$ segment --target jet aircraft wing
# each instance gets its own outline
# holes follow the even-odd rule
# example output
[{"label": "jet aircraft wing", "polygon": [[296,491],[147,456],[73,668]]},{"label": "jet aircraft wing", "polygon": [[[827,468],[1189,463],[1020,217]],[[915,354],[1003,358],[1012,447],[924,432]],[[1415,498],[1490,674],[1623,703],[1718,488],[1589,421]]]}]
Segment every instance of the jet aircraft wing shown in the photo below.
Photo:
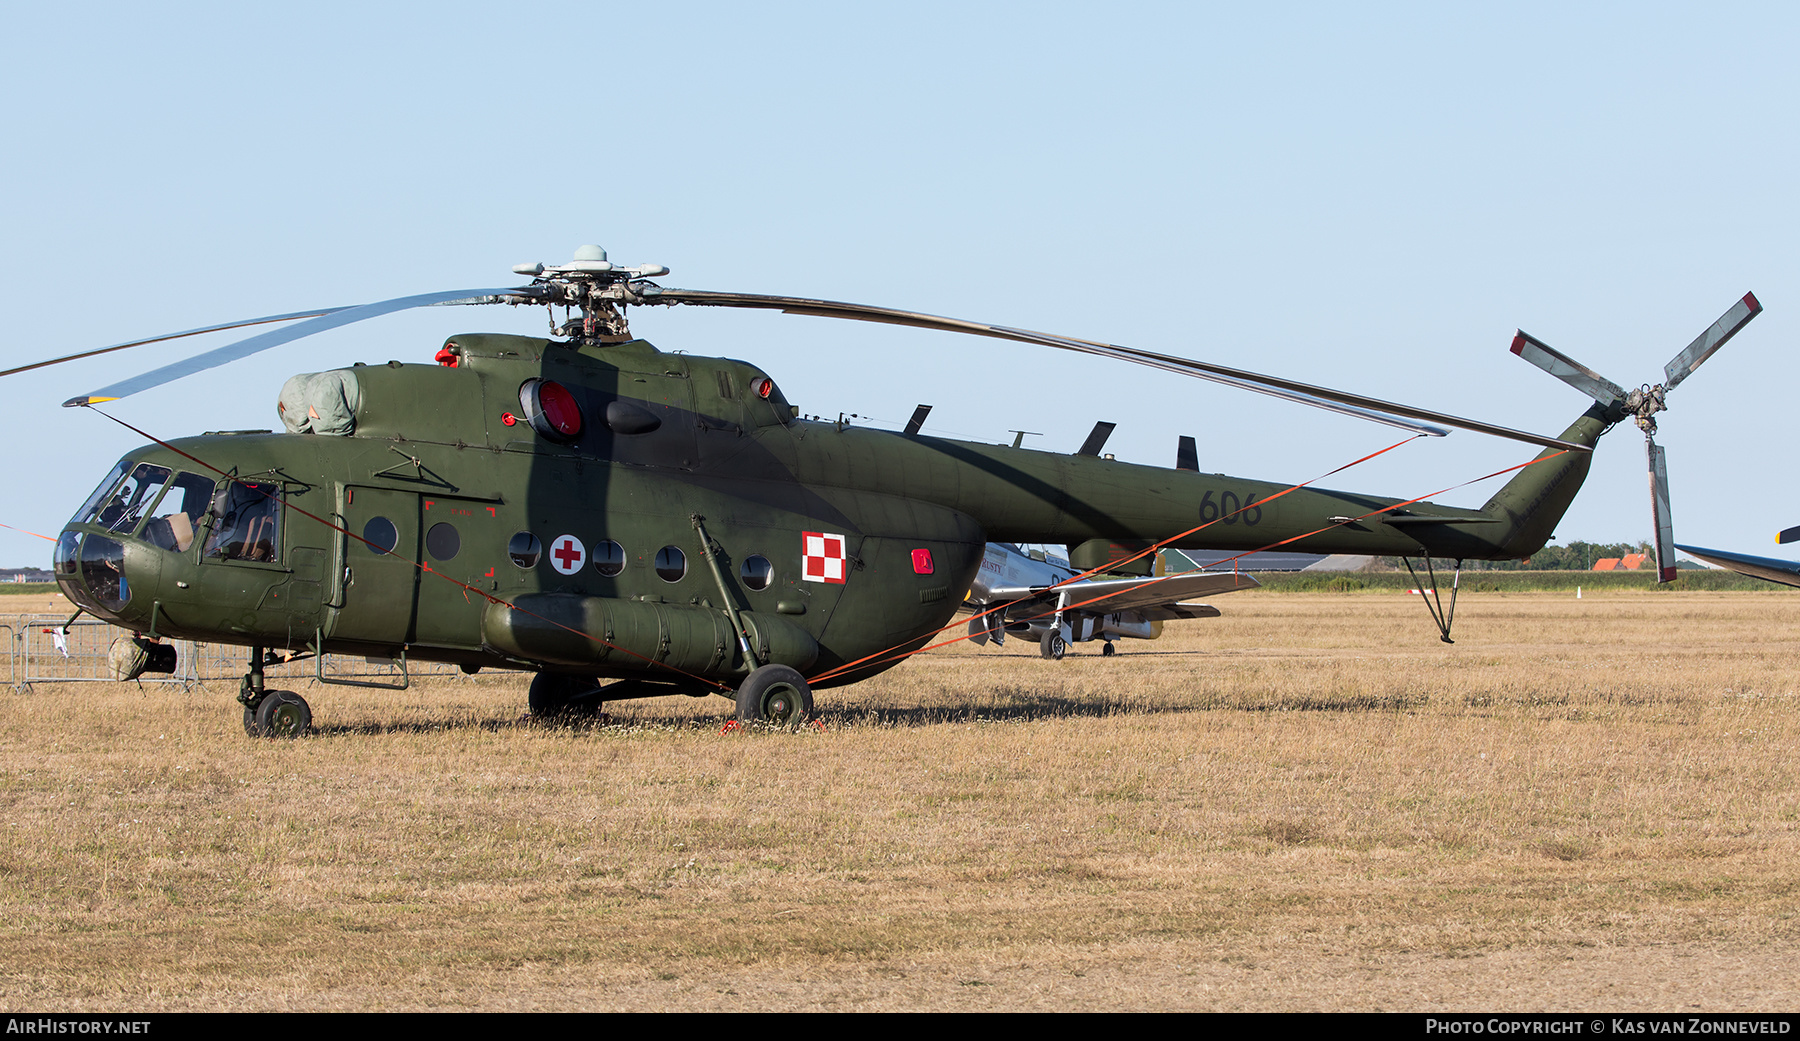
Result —
[{"label": "jet aircraft wing", "polygon": [[1219,572],[1144,578],[1118,578],[1089,580],[1058,588],[993,587],[986,590],[983,603],[1027,603],[1040,600],[1046,603],[1054,603],[1066,589],[1072,600],[1078,602],[1099,599],[1088,608],[1105,613],[1134,610],[1177,604],[1186,599],[1254,588],[1261,584],[1248,574]]},{"label": "jet aircraft wing", "polygon": [[1679,550],[1706,562],[1743,574],[1780,584],[1800,587],[1800,563],[1784,560],[1682,545],[1677,545]]}]

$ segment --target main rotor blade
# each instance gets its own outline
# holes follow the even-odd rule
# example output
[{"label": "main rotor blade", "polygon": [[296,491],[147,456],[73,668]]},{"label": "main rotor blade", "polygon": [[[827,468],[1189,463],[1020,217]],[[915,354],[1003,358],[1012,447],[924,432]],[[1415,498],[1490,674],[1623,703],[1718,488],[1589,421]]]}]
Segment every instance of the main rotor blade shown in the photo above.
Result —
[{"label": "main rotor blade", "polygon": [[519,290],[488,288],[428,293],[333,310],[286,328],[263,333],[162,367],[64,402],[65,408],[120,399],[205,370],[223,365],[288,342],[330,329],[409,308],[462,302],[479,303],[495,302]]},{"label": "main rotor blade", "polygon": [[1800,540],[1800,526],[1785,529],[1778,533],[1775,541],[1779,544],[1786,544]]},{"label": "main rotor blade", "polygon": [[1122,360],[1225,384],[1435,436],[1444,432],[1425,423],[1437,423],[1547,447],[1586,452],[1591,447],[1470,419],[1248,371],[1116,345],[920,313],[836,301],[751,294],[644,287],[643,302],[778,310],[788,313],[866,321],[962,333],[1035,344]]},{"label": "main rotor blade", "polygon": [[102,348],[81,352],[0,371],[0,377],[6,376],[149,344],[213,332],[331,314],[347,309],[343,307],[331,307],[257,318],[220,324],[126,342]]},{"label": "main rotor blade", "polygon": [[1604,406],[1625,401],[1628,395],[1621,387],[1585,366],[1526,333],[1522,330],[1518,330],[1510,348],[1511,352],[1586,394]]},{"label": "main rotor blade", "polygon": [[1733,336],[1762,311],[1762,306],[1752,292],[1747,294],[1665,366],[1665,389],[1672,389],[1695,370]]},{"label": "main rotor blade", "polygon": [[1673,581],[1676,577],[1676,560],[1664,449],[1646,437],[1646,444],[1655,536],[1655,545],[1659,583]]}]

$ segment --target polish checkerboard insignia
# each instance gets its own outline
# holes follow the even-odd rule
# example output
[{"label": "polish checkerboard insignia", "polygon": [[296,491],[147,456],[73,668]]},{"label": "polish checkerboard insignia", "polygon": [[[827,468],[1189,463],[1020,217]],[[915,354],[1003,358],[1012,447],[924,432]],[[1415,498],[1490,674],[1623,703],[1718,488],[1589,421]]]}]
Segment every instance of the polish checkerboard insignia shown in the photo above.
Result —
[{"label": "polish checkerboard insignia", "polygon": [[846,583],[846,569],[845,536],[841,534],[812,532],[803,532],[803,563],[802,578],[808,581],[838,584]]},{"label": "polish checkerboard insignia", "polygon": [[552,565],[559,574],[572,575],[580,571],[587,558],[585,547],[579,539],[571,535],[562,535],[553,541],[549,557]]}]

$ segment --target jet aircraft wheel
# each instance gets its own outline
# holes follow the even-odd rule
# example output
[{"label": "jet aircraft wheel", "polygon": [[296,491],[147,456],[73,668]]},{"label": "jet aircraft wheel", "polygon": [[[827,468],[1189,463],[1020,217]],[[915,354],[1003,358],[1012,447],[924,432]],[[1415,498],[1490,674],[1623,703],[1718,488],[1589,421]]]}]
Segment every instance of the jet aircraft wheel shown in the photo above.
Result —
[{"label": "jet aircraft wheel", "polygon": [[751,673],[737,691],[737,719],[742,725],[759,722],[796,731],[812,718],[813,702],[810,687],[798,671],[786,665],[770,664],[759,667]]},{"label": "jet aircraft wheel", "polygon": [[1051,629],[1045,633],[1041,640],[1040,647],[1041,654],[1044,658],[1054,660],[1061,660],[1066,652],[1067,646],[1058,629]]},{"label": "jet aircraft wheel", "polygon": [[1116,648],[1114,644],[1110,642],[1104,644],[1102,652],[1103,656],[1113,656],[1116,652]]},{"label": "jet aircraft wheel", "polygon": [[594,715],[600,713],[602,703],[597,696],[600,690],[599,685],[593,678],[559,673],[541,672],[535,675],[529,688],[528,703],[533,719],[560,719]]},{"label": "jet aircraft wheel", "polygon": [[300,695],[289,691],[275,690],[267,692],[254,708],[246,708],[246,729],[252,736],[294,739],[310,733],[312,719],[309,705]]}]

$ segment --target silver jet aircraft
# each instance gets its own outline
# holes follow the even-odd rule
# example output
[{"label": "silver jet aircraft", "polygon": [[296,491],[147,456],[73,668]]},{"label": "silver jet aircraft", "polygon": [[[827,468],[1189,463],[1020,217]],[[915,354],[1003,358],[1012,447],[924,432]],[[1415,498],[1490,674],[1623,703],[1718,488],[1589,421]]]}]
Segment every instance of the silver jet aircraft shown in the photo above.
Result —
[{"label": "silver jet aircraft", "polygon": [[1005,543],[989,543],[964,606],[978,613],[970,622],[970,636],[977,645],[1002,644],[1008,632],[1037,638],[1043,657],[1061,660],[1070,643],[1104,640],[1103,655],[1115,654],[1114,641],[1120,638],[1156,639],[1164,622],[1179,619],[1217,617],[1221,612],[1209,605],[1183,603],[1186,599],[1258,587],[1259,583],[1248,574],[1191,572],[1163,576],[1164,560],[1160,554],[1155,567],[1159,574],[1152,577],[1104,577],[1069,583],[1078,572],[1064,560]]}]

